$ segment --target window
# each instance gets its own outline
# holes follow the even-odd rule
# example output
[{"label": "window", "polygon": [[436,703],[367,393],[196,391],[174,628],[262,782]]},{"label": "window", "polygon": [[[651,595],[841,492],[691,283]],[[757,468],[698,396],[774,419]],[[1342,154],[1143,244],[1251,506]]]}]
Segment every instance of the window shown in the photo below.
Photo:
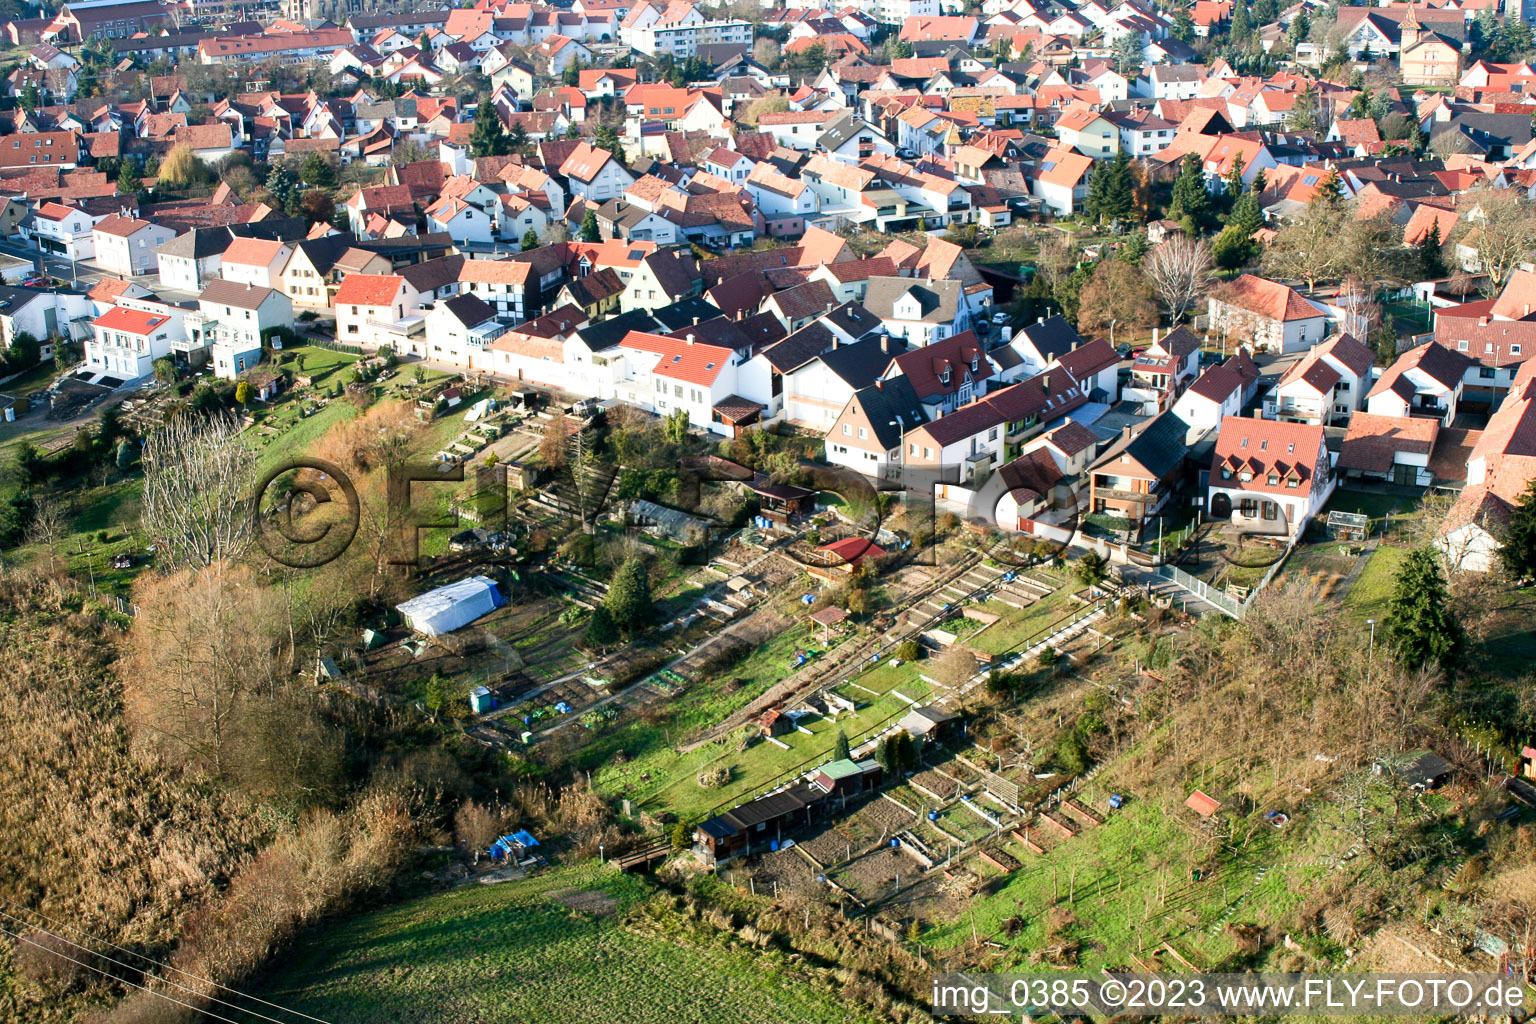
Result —
[{"label": "window", "polygon": [[1458,351],[1464,352],[1468,350],[1468,341],[1464,340],[1458,340],[1457,345]]},{"label": "window", "polygon": [[1229,481],[1232,477],[1232,470],[1228,467],[1223,467],[1221,470],[1221,478]]},{"label": "window", "polygon": [[1494,379],[1496,375],[1496,370],[1493,368],[1484,366],[1479,368],[1479,377],[1482,379]]},{"label": "window", "polygon": [[1275,472],[1270,472],[1267,477],[1267,485],[1274,486],[1279,483],[1279,475]]},{"label": "window", "polygon": [[868,438],[868,433],[866,428],[861,426],[858,430],[858,437],[862,440]]},{"label": "window", "polygon": [[1287,488],[1294,489],[1299,488],[1299,479],[1293,475],[1287,479],[1286,484]]},{"label": "window", "polygon": [[851,426],[845,422],[842,426],[842,433],[846,436],[851,436]]},{"label": "window", "polygon": [[1511,344],[1510,351],[1512,355],[1520,355],[1523,347],[1519,344]]}]

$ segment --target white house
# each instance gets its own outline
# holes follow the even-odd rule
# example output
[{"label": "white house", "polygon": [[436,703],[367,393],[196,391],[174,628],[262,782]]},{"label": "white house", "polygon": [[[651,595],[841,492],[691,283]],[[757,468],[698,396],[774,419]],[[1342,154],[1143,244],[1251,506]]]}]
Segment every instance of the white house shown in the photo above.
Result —
[{"label": "white house", "polygon": [[1325,505],[1335,486],[1323,426],[1230,416],[1221,421],[1209,477],[1206,511],[1214,518],[1228,518],[1247,532],[1289,538],[1297,536],[1310,518]]},{"label": "white house", "polygon": [[1252,396],[1260,374],[1243,348],[1238,353],[1224,362],[1207,368],[1173,404],[1173,412],[1190,427],[1189,438],[1191,443],[1218,427],[1224,418],[1240,415],[1245,402]]},{"label": "white house", "polygon": [[618,397],[665,416],[679,409],[686,410],[691,427],[718,433],[729,433],[715,408],[717,404],[735,392],[737,368],[743,360],[741,354],[730,348],[696,342],[691,335],[675,338],[635,331],[628,334],[621,343],[627,375],[619,384]]},{"label": "white house", "polygon": [[1033,194],[1057,216],[1069,217],[1087,196],[1088,178],[1093,161],[1092,157],[1066,148],[1054,147],[1042,156],[1035,168],[1031,181]]},{"label": "white house", "polygon": [[192,229],[161,245],[155,250],[160,286],[165,289],[197,293],[212,279],[218,275],[222,254],[231,239],[226,229]]},{"label": "white house", "polygon": [[1431,342],[1404,353],[1380,376],[1366,397],[1366,410],[1373,415],[1406,417],[1419,416],[1439,419],[1442,427],[1451,427],[1463,390],[1465,373],[1471,359],[1442,345]]},{"label": "white house", "polygon": [[266,288],[280,288],[283,269],[292,254],[291,247],[280,241],[247,237],[240,237],[232,240],[221,256],[220,274],[224,280]]},{"label": "white house", "polygon": [[621,195],[635,180],[635,176],[615,159],[608,150],[581,142],[560,165],[559,173],[568,180],[570,194],[600,202]]},{"label": "white house", "polygon": [[37,248],[43,252],[75,261],[92,259],[95,254],[93,228],[98,219],[80,208],[49,201],[41,204],[23,224],[28,226]]},{"label": "white house", "polygon": [[265,287],[216,279],[211,281],[198,297],[198,311],[185,316],[186,345],[174,347],[191,353],[200,347],[208,349],[215,374],[225,379],[231,379],[260,362],[263,341],[279,328],[292,328],[293,312],[291,299],[281,291]]},{"label": "white house", "polygon": [[1304,357],[1291,365],[1264,399],[1264,414],[1266,418],[1328,426],[1346,422],[1363,404],[1371,384],[1372,351],[1348,333],[1342,333],[1315,347]]},{"label": "white house", "polygon": [[470,242],[488,244],[494,240],[493,219],[486,211],[459,197],[451,196],[442,196],[426,209],[428,229],[433,232],[447,232],[456,243]]},{"label": "white house", "polygon": [[158,263],[156,253],[158,247],[176,237],[176,232],[170,228],[122,214],[115,214],[97,223],[91,232],[96,264],[106,271],[127,277],[148,274],[157,270]]},{"label": "white house", "polygon": [[1245,274],[1213,292],[1207,301],[1211,333],[1221,332],[1232,341],[1249,343],[1257,351],[1268,351],[1285,354],[1303,351],[1327,335],[1328,310],[1284,284]]},{"label": "white house", "polygon": [[970,316],[963,287],[959,281],[895,277],[871,277],[868,283],[863,306],[880,320],[891,335],[904,339],[911,345],[922,346],[941,340],[966,329]]},{"label": "white house", "polygon": [[90,370],[126,381],[148,376],[152,373],[154,360],[170,355],[172,342],[183,338],[185,310],[180,307],[144,300],[126,300],[92,321],[93,337],[84,343],[86,365]]},{"label": "white house", "polygon": [[349,274],[342,281],[334,301],[338,341],[371,349],[399,344],[412,330],[424,327],[424,319],[419,315],[409,316],[415,309],[416,297],[403,276],[390,274]]},{"label": "white house", "polygon": [[426,314],[423,351],[417,353],[429,358],[475,369],[493,369],[493,356],[488,350],[490,345],[506,329],[498,319],[495,308],[475,295],[459,295],[436,302]]}]

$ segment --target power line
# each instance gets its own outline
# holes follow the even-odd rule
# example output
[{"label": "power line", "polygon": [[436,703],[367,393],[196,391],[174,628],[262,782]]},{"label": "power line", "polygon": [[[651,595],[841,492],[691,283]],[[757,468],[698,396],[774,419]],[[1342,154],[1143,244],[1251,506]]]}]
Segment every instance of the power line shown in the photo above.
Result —
[{"label": "power line", "polygon": [[[149,977],[154,977],[149,972],[100,953],[86,946],[47,929],[42,928],[24,919],[0,910],[0,917],[6,918],[34,931],[39,932],[88,954],[130,971]],[[286,1023],[252,1010],[248,1010],[215,996],[205,995],[197,990],[162,977],[158,977],[154,979],[196,996],[231,1007],[232,1009],[258,1017],[273,1024],[284,1024]]]},{"label": "power line", "polygon": [[[226,991],[239,997],[319,1024],[330,1024],[320,1018],[259,998],[226,985],[201,977],[105,939],[99,939],[83,930],[52,918],[38,910],[26,907],[0,895],[0,900],[27,913],[34,915],[55,926],[67,929],[90,940],[140,959],[163,970],[170,971],[207,986]],[[0,915],[42,932],[70,945],[122,967],[145,974],[149,972],[133,967],[47,929],[41,928],[24,919],[0,910]],[[273,1018],[216,996],[203,996],[231,1008],[276,1024],[285,1024]],[[196,990],[162,977],[157,979],[184,991],[197,994]]]},{"label": "power line", "polygon": [[11,937],[19,942],[24,942],[45,952],[102,975],[114,981],[151,994],[225,1024],[239,1024],[239,1023],[142,985],[118,977],[100,968],[65,955],[56,950],[50,949],[24,936],[12,932],[4,926],[0,926],[0,932]]}]

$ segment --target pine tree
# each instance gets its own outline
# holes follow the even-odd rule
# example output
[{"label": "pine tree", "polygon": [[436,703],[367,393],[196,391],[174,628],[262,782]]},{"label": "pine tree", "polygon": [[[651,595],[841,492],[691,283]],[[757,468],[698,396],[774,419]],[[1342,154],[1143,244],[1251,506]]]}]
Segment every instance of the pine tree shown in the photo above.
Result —
[{"label": "pine tree", "polygon": [[1242,193],[1234,204],[1228,220],[1228,226],[1236,229],[1242,238],[1248,238],[1263,226],[1262,212],[1257,194],[1252,191]]},{"label": "pine tree", "polygon": [[615,625],[626,633],[632,635],[650,625],[654,613],[647,568],[643,558],[631,557],[622,564],[614,576],[605,603]]},{"label": "pine tree", "polygon": [[1436,554],[1428,548],[1419,548],[1410,552],[1396,575],[1394,591],[1389,603],[1386,627],[1387,638],[1404,667],[1412,671],[1437,665],[1450,671],[1463,643],[1462,628],[1451,609],[1448,588]]},{"label": "pine tree", "polygon": [[1243,178],[1245,167],[1245,161],[1239,152],[1234,157],[1232,167],[1224,179],[1227,195],[1234,200],[1243,194],[1245,188]]},{"label": "pine tree", "polygon": [[266,178],[265,187],[272,198],[274,206],[286,211],[295,200],[299,183],[285,165],[279,162],[273,165]]},{"label": "pine tree", "polygon": [[1336,206],[1345,200],[1342,180],[1335,168],[1330,168],[1316,186],[1310,203]]},{"label": "pine tree", "polygon": [[594,609],[588,623],[586,634],[586,642],[589,647],[603,648],[619,642],[620,636],[611,614],[605,604],[598,604]]},{"label": "pine tree", "polygon": [[1255,173],[1248,190],[1256,197],[1261,197],[1267,185],[1267,180],[1264,168],[1259,168]]},{"label": "pine tree", "polygon": [[1211,244],[1211,256],[1216,265],[1223,270],[1234,270],[1244,266],[1253,259],[1255,244],[1250,237],[1251,232],[1245,233],[1237,222],[1232,222],[1215,237]]},{"label": "pine tree", "polygon": [[1144,230],[1139,229],[1127,235],[1116,254],[1116,258],[1121,261],[1139,267],[1151,247]]},{"label": "pine tree", "polygon": [[1500,553],[1501,561],[1507,573],[1516,580],[1525,580],[1536,576],[1536,480],[1532,480],[1510,514]]},{"label": "pine tree", "polygon": [[504,155],[510,154],[512,150],[511,140],[493,102],[487,99],[480,104],[475,117],[470,140],[470,152],[473,157]]},{"label": "pine tree", "polygon": [[1419,244],[1418,251],[1418,259],[1421,272],[1428,279],[1437,279],[1446,275],[1438,218],[1435,219]]},{"label": "pine tree", "polygon": [[582,219],[580,230],[581,241],[588,243],[597,243],[602,240],[599,226],[595,215],[595,211],[589,208]]},{"label": "pine tree", "polygon": [[1233,15],[1229,32],[1232,42],[1239,44],[1246,43],[1253,30],[1253,26],[1247,4],[1237,2],[1234,6]]},{"label": "pine tree", "polygon": [[1209,197],[1206,190],[1201,160],[1198,155],[1191,153],[1185,156],[1173,187],[1169,215],[1173,219],[1188,219],[1197,232],[1203,227],[1209,208]]},{"label": "pine tree", "polygon": [[538,247],[540,243],[538,234],[533,228],[529,228],[525,233],[521,240],[521,247],[522,251],[527,251]]},{"label": "pine tree", "polygon": [[1195,37],[1195,28],[1188,8],[1181,7],[1175,15],[1170,33],[1173,38],[1186,43],[1192,43]]},{"label": "pine tree", "polygon": [[840,729],[836,735],[832,755],[833,760],[849,759],[851,755],[849,740],[844,730]]},{"label": "pine tree", "polygon": [[117,179],[117,190],[119,194],[128,195],[135,195],[141,191],[143,186],[142,180],[136,170],[136,166],[133,160],[127,159],[122,161]]}]

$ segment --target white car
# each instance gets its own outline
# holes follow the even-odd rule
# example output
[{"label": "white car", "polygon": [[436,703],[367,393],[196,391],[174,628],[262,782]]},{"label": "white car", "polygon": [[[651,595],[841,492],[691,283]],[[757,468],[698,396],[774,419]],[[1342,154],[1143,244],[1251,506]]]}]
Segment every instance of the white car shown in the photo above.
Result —
[{"label": "white car", "polygon": [[1011,315],[1005,312],[998,312],[993,314],[991,321],[994,325],[1007,325],[1011,323]]}]

